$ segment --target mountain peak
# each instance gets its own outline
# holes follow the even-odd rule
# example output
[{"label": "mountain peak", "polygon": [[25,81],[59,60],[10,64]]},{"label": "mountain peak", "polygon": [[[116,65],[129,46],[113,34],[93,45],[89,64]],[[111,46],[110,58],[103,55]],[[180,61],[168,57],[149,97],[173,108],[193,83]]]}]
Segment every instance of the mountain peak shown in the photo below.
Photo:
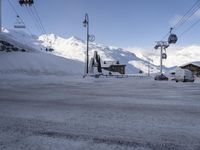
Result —
[{"label": "mountain peak", "polygon": [[66,40],[70,41],[77,42],[85,43],[86,42],[78,37],[74,36],[71,37]]}]

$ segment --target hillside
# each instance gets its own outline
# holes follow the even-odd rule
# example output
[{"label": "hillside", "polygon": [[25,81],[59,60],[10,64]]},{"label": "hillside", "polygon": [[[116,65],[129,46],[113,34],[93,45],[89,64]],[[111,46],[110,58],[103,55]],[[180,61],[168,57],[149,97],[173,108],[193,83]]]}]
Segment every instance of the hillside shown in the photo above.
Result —
[{"label": "hillside", "polygon": [[[43,47],[37,39],[37,37],[32,37],[25,33],[21,32],[11,31],[5,30],[3,31],[5,32],[0,34],[1,47],[0,62],[3,65],[0,65],[0,73],[3,74],[7,73],[11,74],[16,73],[20,73],[34,75],[44,74],[47,75],[68,75],[83,74],[83,72],[84,64],[78,61],[76,61],[69,59],[57,56],[54,55],[45,51],[44,52],[45,47]],[[7,45],[5,45],[1,44],[3,43]]]},{"label": "hillside", "polygon": [[[90,43],[90,49],[89,56],[91,57],[94,55],[94,51],[97,51],[99,55],[100,54],[102,61],[118,61],[122,64],[126,64],[126,73],[130,74],[133,73],[138,73],[140,69],[141,70],[147,73],[148,69],[147,64],[148,66],[148,62],[136,56],[135,54],[124,49],[111,46],[107,46],[102,44],[94,43]],[[51,34],[47,35],[47,39],[45,35],[40,36],[39,39],[42,43],[43,46],[49,46],[49,42],[51,42],[51,46],[52,46],[54,50],[53,54],[64,57],[69,59],[76,60],[83,62],[85,61],[85,57],[86,43],[82,40],[76,37],[72,37],[67,39],[57,36],[53,34]],[[151,63],[152,71],[153,72],[157,72],[159,71],[159,67],[152,64]]]},{"label": "hillside", "polygon": [[[85,58],[86,45],[85,41],[82,40],[76,37],[67,38],[63,38],[59,36],[52,34],[47,35],[43,35],[39,37],[35,36],[31,36],[26,33],[22,31],[10,30],[4,29],[4,33],[0,34],[0,39],[12,43],[21,49],[25,49],[28,54],[11,54],[8,53],[1,56],[11,61],[7,63],[18,68],[13,68],[13,70],[23,70],[22,67],[27,69],[32,67],[31,72],[34,70],[42,72],[57,72],[63,71],[64,75],[68,69],[70,75],[71,72],[83,74]],[[145,58],[140,58],[130,51],[124,49],[111,46],[107,46],[102,44],[94,43],[90,43],[90,49],[89,56],[91,57],[94,55],[94,51],[97,51],[100,55],[102,61],[118,61],[122,64],[126,64],[126,74],[138,73],[140,69],[141,70],[146,73],[148,72],[148,62]],[[150,64],[152,74],[153,73],[159,72],[159,67],[153,64]],[[17,61],[19,59],[21,60],[19,61],[24,63],[16,63],[12,65],[12,60],[15,56]],[[46,52],[45,49],[51,47],[55,50],[52,52]],[[34,67],[31,65],[37,62],[41,62],[37,65],[34,65]],[[168,67],[163,70],[168,71]],[[10,65],[6,67],[11,69]],[[27,57],[28,62],[25,61]],[[60,64],[62,62],[66,65]],[[60,71],[54,69],[58,69],[59,67]],[[24,55],[25,58],[21,59]],[[70,63],[73,62],[74,66]],[[59,66],[54,68],[53,66]],[[1,59],[2,62],[4,58]]]}]

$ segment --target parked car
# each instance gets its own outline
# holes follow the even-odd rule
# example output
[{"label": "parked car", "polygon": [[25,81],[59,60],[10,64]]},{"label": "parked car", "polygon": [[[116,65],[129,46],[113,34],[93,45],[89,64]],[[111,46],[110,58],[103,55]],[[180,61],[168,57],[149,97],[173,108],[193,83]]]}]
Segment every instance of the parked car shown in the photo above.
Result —
[{"label": "parked car", "polygon": [[163,74],[159,75],[156,75],[154,79],[155,80],[163,81],[167,81],[169,79]]},{"label": "parked car", "polygon": [[187,69],[183,69],[178,67],[176,70],[175,75],[175,81],[177,82],[181,81],[179,82],[194,82],[194,77],[193,73],[189,70]]}]

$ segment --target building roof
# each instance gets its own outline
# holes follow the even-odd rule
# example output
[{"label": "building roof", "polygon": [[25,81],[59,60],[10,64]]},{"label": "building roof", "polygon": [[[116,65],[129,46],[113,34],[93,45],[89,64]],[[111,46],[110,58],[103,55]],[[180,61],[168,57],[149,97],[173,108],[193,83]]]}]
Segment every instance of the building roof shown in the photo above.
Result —
[{"label": "building roof", "polygon": [[127,66],[124,64],[120,64],[119,61],[103,61],[101,64],[101,65],[103,68],[107,68],[111,66]]},{"label": "building roof", "polygon": [[191,64],[196,66],[200,67],[200,61],[195,61],[197,62],[191,62],[183,65],[180,67],[183,67]]},{"label": "building roof", "polygon": [[124,64],[102,64],[102,68],[107,68],[113,66],[127,66]]}]

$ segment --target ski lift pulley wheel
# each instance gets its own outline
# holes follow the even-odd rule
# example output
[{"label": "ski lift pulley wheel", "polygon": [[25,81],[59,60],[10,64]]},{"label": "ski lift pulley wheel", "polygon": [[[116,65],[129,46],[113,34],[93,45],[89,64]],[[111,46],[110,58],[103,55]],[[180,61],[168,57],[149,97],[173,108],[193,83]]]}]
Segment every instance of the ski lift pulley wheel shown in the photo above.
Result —
[{"label": "ski lift pulley wheel", "polygon": [[95,40],[95,36],[93,35],[89,35],[89,40],[90,42],[94,42]]},{"label": "ski lift pulley wheel", "polygon": [[165,53],[162,54],[162,59],[167,59],[167,54]]}]

